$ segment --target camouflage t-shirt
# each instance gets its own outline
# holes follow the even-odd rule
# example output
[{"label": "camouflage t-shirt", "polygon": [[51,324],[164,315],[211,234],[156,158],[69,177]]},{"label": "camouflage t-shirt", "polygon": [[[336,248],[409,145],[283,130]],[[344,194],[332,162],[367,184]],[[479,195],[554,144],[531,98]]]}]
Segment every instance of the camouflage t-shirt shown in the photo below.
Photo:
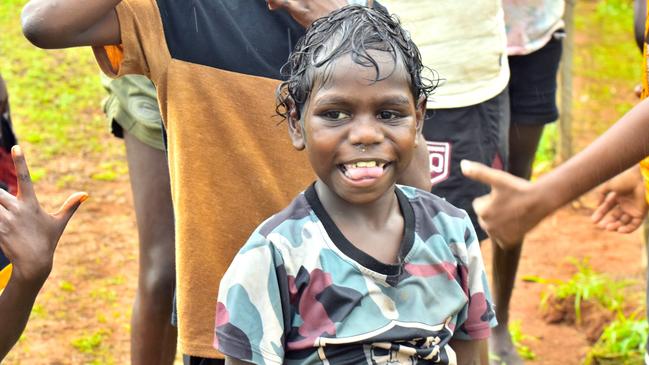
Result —
[{"label": "camouflage t-shirt", "polygon": [[399,186],[396,193],[404,220],[404,235],[398,264],[384,264],[357,248],[343,236],[323,207],[312,185],[286,208],[259,226],[236,256],[220,284],[217,310],[215,347],[227,356],[261,364],[456,364],[455,354],[448,344],[451,339],[474,340],[488,338],[491,327],[496,325],[478,241],[468,215],[437,196],[414,188]]}]

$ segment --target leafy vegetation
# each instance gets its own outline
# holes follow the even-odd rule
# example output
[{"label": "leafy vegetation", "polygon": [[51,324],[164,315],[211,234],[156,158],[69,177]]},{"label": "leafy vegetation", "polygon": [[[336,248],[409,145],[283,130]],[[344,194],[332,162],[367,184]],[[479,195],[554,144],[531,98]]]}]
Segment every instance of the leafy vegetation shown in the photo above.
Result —
[{"label": "leafy vegetation", "polygon": [[509,331],[515,348],[519,355],[525,360],[534,360],[536,357],[536,355],[526,343],[531,340],[535,340],[536,338],[523,333],[520,321],[512,321],[509,325]]},{"label": "leafy vegetation", "polygon": [[569,280],[547,279],[527,276],[524,280],[548,284],[542,295],[541,306],[545,306],[550,298],[554,298],[562,300],[569,299],[573,300],[576,320],[579,324],[581,320],[581,310],[583,302],[591,300],[600,304],[606,309],[612,312],[620,312],[623,308],[625,302],[626,294],[624,289],[633,283],[628,280],[613,280],[606,275],[596,272],[589,264],[587,258],[580,261],[571,258],[572,263],[576,266],[577,271]]},{"label": "leafy vegetation", "polygon": [[649,331],[649,325],[645,319],[639,319],[634,315],[627,317],[622,314],[618,314],[617,319],[606,327],[601,337],[590,351],[586,360],[585,365],[603,365],[608,364],[631,365],[640,365],[644,364],[644,353]]}]

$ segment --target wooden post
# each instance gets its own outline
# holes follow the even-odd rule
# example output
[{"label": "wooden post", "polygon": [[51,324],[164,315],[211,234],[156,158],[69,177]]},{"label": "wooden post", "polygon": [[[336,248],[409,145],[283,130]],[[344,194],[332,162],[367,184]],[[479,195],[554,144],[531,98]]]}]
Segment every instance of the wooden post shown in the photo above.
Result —
[{"label": "wooden post", "polygon": [[566,34],[566,38],[564,39],[560,74],[560,93],[561,97],[560,106],[559,135],[560,142],[559,149],[559,154],[561,161],[565,161],[573,155],[572,134],[572,98],[573,94],[572,89],[573,50],[574,40],[574,11],[576,0],[565,0],[565,6],[564,19]]}]

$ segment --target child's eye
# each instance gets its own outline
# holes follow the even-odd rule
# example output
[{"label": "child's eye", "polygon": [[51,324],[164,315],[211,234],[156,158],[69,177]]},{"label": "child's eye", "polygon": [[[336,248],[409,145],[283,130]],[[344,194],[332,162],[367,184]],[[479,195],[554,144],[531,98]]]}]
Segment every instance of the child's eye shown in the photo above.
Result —
[{"label": "child's eye", "polygon": [[378,119],[386,120],[395,119],[400,117],[400,115],[395,112],[391,111],[382,111],[377,114]]},{"label": "child's eye", "polygon": [[321,114],[323,117],[332,120],[341,120],[351,117],[347,113],[339,111],[329,111]]}]

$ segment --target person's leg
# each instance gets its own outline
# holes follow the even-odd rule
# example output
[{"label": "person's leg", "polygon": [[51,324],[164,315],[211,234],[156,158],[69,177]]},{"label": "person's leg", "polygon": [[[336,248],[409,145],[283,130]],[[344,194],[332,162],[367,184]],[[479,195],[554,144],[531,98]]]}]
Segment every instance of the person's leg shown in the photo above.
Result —
[{"label": "person's leg", "polygon": [[[492,270],[494,300],[496,307],[496,316],[499,325],[493,329],[491,341],[492,352],[503,362],[508,365],[515,364],[523,364],[514,347],[508,330],[510,302],[514,286],[522,246],[522,242],[511,250],[504,250],[496,244],[491,245],[493,249]],[[525,125],[512,122],[510,127],[509,152],[509,172],[515,175],[526,179],[530,179],[535,154],[545,125]]]},{"label": "person's leg", "polygon": [[132,316],[131,329],[131,364],[173,364],[176,350],[176,328],[171,325],[172,300],[175,280],[174,243],[174,223],[167,160],[164,151],[156,149],[142,142],[125,131],[124,136],[139,237],[139,262],[138,285]]},{"label": "person's leg", "polygon": [[[535,155],[545,124],[555,121],[558,117],[556,102],[556,77],[561,56],[561,41],[559,37],[553,37],[544,47],[528,55],[509,57],[511,77],[509,87],[511,118],[509,137],[509,158],[508,171],[514,175],[526,179],[530,178]],[[524,363],[514,347],[508,329],[510,304],[523,242],[513,249],[503,250],[497,244],[493,244],[492,273],[494,296],[496,307],[496,314],[499,324],[493,331],[490,343],[491,352],[499,358],[498,364],[515,365]]]}]

